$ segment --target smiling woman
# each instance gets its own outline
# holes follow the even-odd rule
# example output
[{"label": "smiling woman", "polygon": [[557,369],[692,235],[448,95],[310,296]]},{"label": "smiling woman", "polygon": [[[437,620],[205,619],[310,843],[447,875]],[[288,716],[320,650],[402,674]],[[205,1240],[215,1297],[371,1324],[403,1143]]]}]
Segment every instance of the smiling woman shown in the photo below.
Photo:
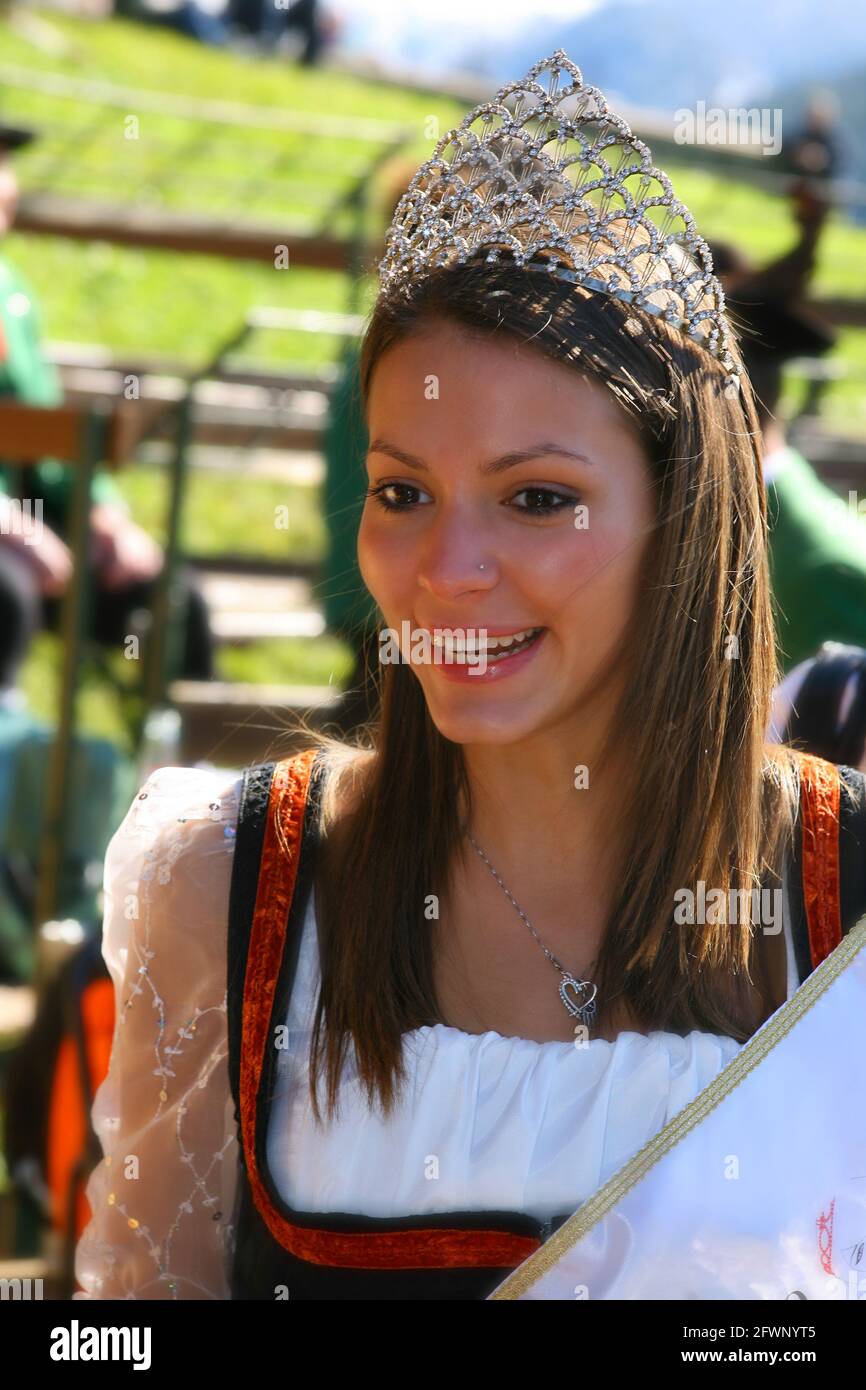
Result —
[{"label": "smiling woman", "polygon": [[[563,183],[543,144],[561,156],[565,115],[548,130],[560,75],[575,79],[559,94],[599,121],[598,96],[560,53],[463,122],[466,169],[442,159],[447,136],[399,204],[361,357],[361,387],[369,431],[368,490],[358,538],[360,570],[401,655],[380,665],[381,709],[364,748],[311,734],[303,754],[247,769],[238,784],[210,786],[176,770],[149,783],[150,842],[139,812],[114,842],[109,888],[134,896],[138,857],[147,882],[146,936],[115,912],[107,928],[131,1035],[154,1026],[133,999],[163,953],[159,1036],[176,1021],[181,1037],[159,1079],[159,1118],[144,1123],[140,1092],[125,1123],[109,1128],[131,1058],[117,1042],[101,1103],[102,1137],[175,1156],[215,1154],[223,1172],[163,1182],[147,1225],[182,1230],[196,1286],[237,1298],[483,1298],[720,1075],[849,929],[856,894],[846,855],[862,856],[863,779],[764,742],[776,672],[766,556],[766,524],[754,399],[724,322],[723,303],[687,216],[682,240],[666,242],[628,201],[615,233],[607,219],[616,180],[644,168],[643,197],[656,174],[635,142],[625,166],[594,145],[597,205],[563,194],[555,229],[548,218]],[[674,915],[681,894],[701,884],[732,904],[770,901],[752,889],[783,889],[783,924]],[[79,1269],[103,1290],[127,1280],[95,1273],[99,1233],[125,1238],[106,1167],[88,1191],[116,1208],[83,1243]],[[171,971],[170,917],[189,922],[190,971]],[[749,1204],[728,1215],[727,1237],[749,1237]],[[196,1081],[190,1017],[208,1040]],[[172,1190],[185,1193],[187,1222],[169,1222]],[[540,104],[535,140],[517,86]],[[217,1002],[228,959],[224,1048]],[[666,192],[665,215],[685,214]],[[562,276],[549,256],[569,252]]]},{"label": "smiling woman", "polygon": [[[381,294],[365,339],[361,368],[370,435],[369,492],[357,544],[362,572],[389,628],[472,629],[491,635],[538,629],[535,640],[476,675],[457,664],[384,667],[379,756],[368,772],[365,841],[350,872],[384,840],[368,817],[381,771],[394,824],[369,907],[382,929],[384,900],[405,901],[397,865],[411,866],[420,842],[443,848],[422,870],[439,895],[439,921],[418,933],[417,978],[429,969],[441,1013],[462,1027],[548,1040],[571,1035],[549,964],[524,930],[503,931],[501,894],[481,865],[463,852],[469,827],[548,928],[544,940],[575,978],[593,980],[597,1036],[613,1039],[625,1028],[710,1029],[745,1041],[785,996],[784,960],[748,931],[697,930],[686,943],[669,930],[675,886],[700,880],[743,889],[780,864],[796,803],[796,778],[787,755],[765,751],[762,723],[775,679],[764,544],[764,516],[750,392],[732,398],[709,355],[660,319],[606,297],[478,255]],[[413,778],[395,786],[386,769],[390,756],[442,791],[442,802],[421,801]],[[343,981],[323,1007],[335,1010],[359,962],[341,967],[336,943],[330,978]],[[323,921],[342,890],[333,874],[321,892]],[[353,895],[356,921],[366,905],[360,884]],[[736,637],[738,659],[726,659],[727,636]],[[587,770],[577,795],[576,770]]]}]

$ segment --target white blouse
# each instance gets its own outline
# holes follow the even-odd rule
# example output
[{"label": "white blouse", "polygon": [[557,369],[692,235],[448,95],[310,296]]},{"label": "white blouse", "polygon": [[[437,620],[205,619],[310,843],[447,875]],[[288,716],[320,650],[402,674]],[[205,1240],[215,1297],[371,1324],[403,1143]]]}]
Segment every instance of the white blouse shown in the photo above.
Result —
[{"label": "white blouse", "polygon": [[[227,910],[241,782],[238,772],[166,767],[150,775],[109,844],[105,861],[103,953],[115,986],[116,1022],[109,1072],[96,1094],[91,1116],[105,1155],[86,1186],[93,1215],[77,1246],[76,1275],[86,1298],[229,1298],[239,1155],[227,1065],[226,988]],[[540,1042],[488,1032],[477,1036],[439,1023],[405,1035],[408,1085],[389,1120],[367,1104],[349,1047],[336,1119],[316,1124],[308,1089],[308,1046],[318,982],[314,897],[311,893],[288,1015],[288,1043],[268,1123],[266,1159],[283,1200],[298,1210],[387,1216],[473,1210],[526,1212],[542,1220],[573,1212],[718,1074],[742,1046],[734,1039],[709,1034],[621,1033],[614,1041]],[[789,998],[798,984],[786,910]]]}]

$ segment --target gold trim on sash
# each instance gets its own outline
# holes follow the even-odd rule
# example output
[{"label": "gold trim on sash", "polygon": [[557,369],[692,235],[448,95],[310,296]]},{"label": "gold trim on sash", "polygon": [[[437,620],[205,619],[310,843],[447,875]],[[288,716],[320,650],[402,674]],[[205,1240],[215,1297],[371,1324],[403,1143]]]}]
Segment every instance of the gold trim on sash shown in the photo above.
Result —
[{"label": "gold trim on sash", "polygon": [[832,984],[866,943],[866,918],[865,914],[835,948],[753,1036],[713,1080],[590,1198],[532,1255],[518,1267],[489,1297],[489,1301],[518,1299],[545,1274],[617,1204],[647,1173],[652,1167],[733,1091],[742,1080],[758,1066]]}]

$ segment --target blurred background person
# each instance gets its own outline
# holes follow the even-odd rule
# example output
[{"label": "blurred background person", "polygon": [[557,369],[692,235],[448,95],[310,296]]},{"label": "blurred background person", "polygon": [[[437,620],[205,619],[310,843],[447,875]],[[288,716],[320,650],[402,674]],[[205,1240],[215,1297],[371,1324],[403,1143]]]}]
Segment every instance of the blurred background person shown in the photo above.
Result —
[{"label": "blurred background person", "polygon": [[116,0],[116,13],[126,18],[137,19],[163,25],[202,42],[218,46],[226,44],[230,35],[223,18],[228,0]]},{"label": "blurred background person", "polygon": [[842,157],[841,139],[839,131],[839,104],[835,94],[828,89],[819,89],[811,94],[801,124],[790,141],[786,141],[786,162],[791,171],[800,175],[814,189],[814,180],[830,180],[840,175]]},{"label": "blurred background person", "polygon": [[241,31],[252,36],[261,43],[278,42],[288,33],[296,35],[300,45],[298,56],[299,63],[304,66],[313,66],[318,62],[325,48],[336,32],[336,23],[332,16],[323,16],[318,0],[283,0],[282,4],[274,0],[229,0],[228,21]]},{"label": "blurred background person", "polygon": [[840,764],[866,771],[866,649],[829,642],[822,645],[818,653],[795,666],[775,690],[772,722],[768,737],[773,741],[790,743],[818,757]]},{"label": "blurred background person", "polygon": [[[23,495],[19,500],[41,501],[44,521],[39,529],[15,527],[11,490],[13,461],[0,459],[0,698],[16,703],[16,677],[31,638],[43,626],[55,631],[60,619],[61,601],[72,572],[72,557],[66,542],[72,486],[71,468],[49,458],[23,472]],[[97,468],[93,481],[90,520],[90,561],[94,590],[89,633],[98,643],[119,645],[130,630],[133,611],[150,607],[163,561],[161,548],[132,519],[123,496],[107,469]],[[43,353],[38,309],[33,291],[10,261],[0,252],[0,398],[45,408],[62,404],[63,393],[57,371]],[[213,677],[213,646],[206,603],[189,570],[181,576],[187,603],[181,674],[194,680]],[[0,125],[0,239],[12,228],[18,201],[18,184],[10,155],[36,138],[32,130]]]},{"label": "blurred background person", "polygon": [[817,245],[829,211],[827,204],[801,188],[794,193],[793,210],[800,234],[793,249],[759,270],[743,254],[729,243],[711,243],[714,263],[722,281],[733,320],[741,327],[741,350],[755,389],[764,450],[764,477],[767,490],[771,569],[781,666],[786,670],[814,654],[825,640],[866,645],[866,522],[848,508],[839,496],[820,479],[811,464],[787,440],[785,422],[779,411],[785,364],[795,358],[822,355],[835,344],[837,334],[804,303],[804,293],[814,266]]}]

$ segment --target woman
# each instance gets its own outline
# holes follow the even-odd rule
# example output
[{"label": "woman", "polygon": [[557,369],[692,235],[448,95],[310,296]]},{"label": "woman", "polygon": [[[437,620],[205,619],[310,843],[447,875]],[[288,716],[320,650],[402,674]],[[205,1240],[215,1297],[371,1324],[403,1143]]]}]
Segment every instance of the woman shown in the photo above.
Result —
[{"label": "woman", "polygon": [[[556,274],[527,254],[534,230],[518,229],[512,207],[527,192],[540,216],[568,186],[534,140],[525,105],[536,100],[543,131],[559,102],[560,128],[613,132],[630,158],[646,159],[560,51],[523,79],[462,123],[470,160],[423,167],[397,211],[361,359],[370,484],[357,542],[362,575],[383,616],[381,716],[363,750],[308,736],[304,753],[234,775],[173,768],[152,775],[111,844],[106,864],[106,958],[115,977],[119,1018],[109,1076],[96,1099],[93,1119],[107,1154],[87,1188],[95,1216],[78,1249],[77,1274],[90,1297],[484,1298],[619,1167],[717,1076],[809,972],[789,925],[712,915],[684,926],[673,918],[682,891],[785,889],[800,785],[795,756],[763,743],[775,673],[756,414],[710,273],[680,247],[660,260],[651,224],[660,205],[609,233],[637,247],[643,284],[662,283],[644,304]],[[574,270],[595,245],[572,208],[560,203],[560,269]],[[603,217],[612,193],[600,184],[585,203]],[[493,130],[518,88],[516,118]],[[519,255],[489,260],[496,237]]]}]

